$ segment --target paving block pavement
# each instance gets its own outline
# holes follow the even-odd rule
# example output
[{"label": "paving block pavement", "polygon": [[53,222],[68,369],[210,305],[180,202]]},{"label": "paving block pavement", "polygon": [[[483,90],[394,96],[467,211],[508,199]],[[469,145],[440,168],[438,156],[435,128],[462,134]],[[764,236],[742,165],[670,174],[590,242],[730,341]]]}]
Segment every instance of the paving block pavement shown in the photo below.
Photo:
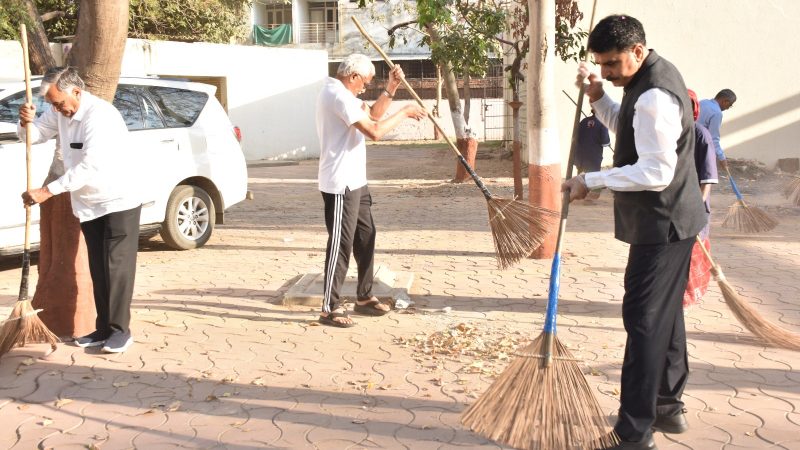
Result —
[{"label": "paving block pavement", "polygon": [[[184,252],[172,251],[156,238],[141,246],[131,324],[137,343],[125,354],[111,355],[63,344],[52,355],[40,344],[12,350],[0,360],[0,449],[111,449],[201,448],[206,449],[427,449],[504,448],[461,427],[458,415],[493,381],[491,376],[464,370],[474,361],[462,355],[426,355],[407,343],[409,339],[449,330],[460,322],[484,331],[533,338],[540,333],[546,301],[550,261],[526,260],[506,271],[497,270],[483,197],[473,184],[450,184],[454,162],[443,148],[376,146],[369,151],[369,176],[378,233],[376,264],[416,275],[409,293],[417,308],[377,318],[356,316],[357,327],[342,329],[319,326],[317,307],[282,304],[285,293],[304,274],[322,271],[326,238],[321,199],[316,186],[316,160],[289,166],[250,167],[250,184],[256,199],[234,206],[205,248]],[[692,372],[685,396],[691,430],[683,435],[655,435],[660,449],[800,449],[800,353],[767,347],[737,324],[715,285],[700,304],[685,311]],[[597,398],[612,423],[618,406],[620,368],[625,339],[620,313],[627,246],[613,239],[611,197],[605,194],[597,202],[572,206],[562,265],[559,336],[580,359]],[[720,228],[722,210],[713,216],[712,247],[731,284],[765,316],[793,332],[800,332],[799,273],[800,265],[800,217],[795,210],[779,208],[770,191],[749,201],[764,200],[783,221],[773,232],[746,237]],[[479,159],[477,169],[495,194],[510,197],[513,190],[509,160]],[[16,298],[20,274],[18,258],[0,260],[0,313],[4,318]],[[713,193],[715,206],[734,201],[727,191]]]}]

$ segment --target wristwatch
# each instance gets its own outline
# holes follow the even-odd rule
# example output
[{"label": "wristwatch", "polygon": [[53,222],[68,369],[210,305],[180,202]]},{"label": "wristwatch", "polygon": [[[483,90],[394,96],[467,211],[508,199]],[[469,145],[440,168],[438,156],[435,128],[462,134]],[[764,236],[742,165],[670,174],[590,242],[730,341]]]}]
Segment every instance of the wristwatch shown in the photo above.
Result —
[{"label": "wristwatch", "polygon": [[383,90],[382,94],[391,99],[393,98],[393,96],[387,89],[383,89]]}]

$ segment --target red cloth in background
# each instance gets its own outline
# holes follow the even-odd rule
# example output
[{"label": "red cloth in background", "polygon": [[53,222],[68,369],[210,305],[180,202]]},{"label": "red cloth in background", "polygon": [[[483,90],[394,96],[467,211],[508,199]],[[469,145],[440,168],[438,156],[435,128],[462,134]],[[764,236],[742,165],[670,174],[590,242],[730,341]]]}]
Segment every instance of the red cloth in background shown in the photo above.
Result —
[{"label": "red cloth in background", "polygon": [[[700,247],[698,242],[695,242],[692,252],[687,288],[684,294],[683,304],[684,308],[698,304],[707,290],[711,276],[711,264]],[[703,239],[703,244],[710,253],[710,238]]]}]

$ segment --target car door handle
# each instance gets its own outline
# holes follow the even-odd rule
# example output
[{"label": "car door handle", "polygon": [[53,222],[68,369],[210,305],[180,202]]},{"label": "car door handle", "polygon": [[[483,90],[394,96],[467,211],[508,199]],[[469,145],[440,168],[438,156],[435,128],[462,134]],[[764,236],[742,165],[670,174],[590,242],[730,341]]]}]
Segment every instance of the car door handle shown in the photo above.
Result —
[{"label": "car door handle", "polygon": [[165,139],[160,141],[162,142],[160,143],[171,143],[175,142],[175,139]]}]

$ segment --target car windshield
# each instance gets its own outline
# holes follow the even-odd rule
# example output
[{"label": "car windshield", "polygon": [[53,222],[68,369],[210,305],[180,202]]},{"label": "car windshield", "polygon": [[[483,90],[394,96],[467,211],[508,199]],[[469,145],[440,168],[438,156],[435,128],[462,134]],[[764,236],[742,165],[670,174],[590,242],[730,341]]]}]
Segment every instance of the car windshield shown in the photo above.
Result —
[{"label": "car windshield", "polygon": [[[21,91],[0,100],[0,122],[17,123],[19,119],[19,108],[25,101],[25,92]],[[37,117],[43,113],[49,105],[46,102],[43,97],[40,96],[37,88],[33,94],[33,102],[36,107],[36,113]]]}]

